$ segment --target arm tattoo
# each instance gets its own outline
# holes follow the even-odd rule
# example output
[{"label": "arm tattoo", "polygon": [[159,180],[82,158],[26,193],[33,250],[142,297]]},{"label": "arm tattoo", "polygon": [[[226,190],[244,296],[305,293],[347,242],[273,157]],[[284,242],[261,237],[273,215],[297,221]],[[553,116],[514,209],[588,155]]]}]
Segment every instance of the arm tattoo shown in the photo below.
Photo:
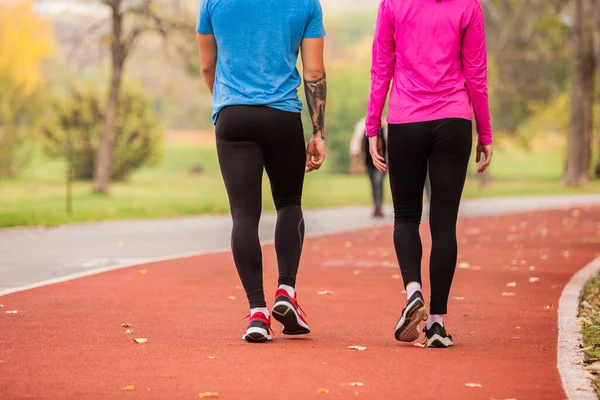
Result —
[{"label": "arm tattoo", "polygon": [[325,110],[327,91],[326,74],[324,73],[322,77],[316,80],[311,81],[305,80],[304,83],[305,93],[309,111],[313,125],[313,136],[320,135],[323,139],[325,136],[324,124],[325,116]]}]

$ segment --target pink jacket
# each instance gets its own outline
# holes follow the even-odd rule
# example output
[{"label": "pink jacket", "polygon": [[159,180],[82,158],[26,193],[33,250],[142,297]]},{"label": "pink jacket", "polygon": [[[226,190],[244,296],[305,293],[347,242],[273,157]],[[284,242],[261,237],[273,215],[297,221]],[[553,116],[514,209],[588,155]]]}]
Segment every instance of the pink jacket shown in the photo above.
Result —
[{"label": "pink jacket", "polygon": [[381,117],[391,82],[393,77],[387,122],[391,124],[397,124],[428,121],[446,118],[462,118],[471,120],[474,112],[479,143],[492,144],[492,137],[487,86],[487,60],[483,12],[478,0],[381,0],[377,21],[373,46],[370,93],[366,119],[367,136],[376,136],[381,126]]}]

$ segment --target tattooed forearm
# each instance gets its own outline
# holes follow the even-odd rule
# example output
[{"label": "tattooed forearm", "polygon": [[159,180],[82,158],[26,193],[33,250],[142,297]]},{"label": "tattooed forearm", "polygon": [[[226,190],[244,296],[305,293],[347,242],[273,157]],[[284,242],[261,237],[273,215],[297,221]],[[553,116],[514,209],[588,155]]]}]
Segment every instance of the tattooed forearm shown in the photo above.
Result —
[{"label": "tattooed forearm", "polygon": [[313,125],[313,137],[320,135],[321,139],[325,137],[324,121],[325,117],[325,111],[327,92],[326,74],[324,73],[322,77],[316,80],[305,80],[304,83],[305,93],[309,111]]}]

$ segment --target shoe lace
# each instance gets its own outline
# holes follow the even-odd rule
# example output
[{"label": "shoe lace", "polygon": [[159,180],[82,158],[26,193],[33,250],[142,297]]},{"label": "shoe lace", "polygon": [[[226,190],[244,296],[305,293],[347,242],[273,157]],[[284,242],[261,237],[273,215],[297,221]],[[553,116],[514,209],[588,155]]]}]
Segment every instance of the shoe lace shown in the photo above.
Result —
[{"label": "shoe lace", "polygon": [[296,299],[294,299],[294,302],[299,311],[306,317],[308,317],[307,313],[306,313],[300,305],[297,300],[297,296],[296,294]]}]

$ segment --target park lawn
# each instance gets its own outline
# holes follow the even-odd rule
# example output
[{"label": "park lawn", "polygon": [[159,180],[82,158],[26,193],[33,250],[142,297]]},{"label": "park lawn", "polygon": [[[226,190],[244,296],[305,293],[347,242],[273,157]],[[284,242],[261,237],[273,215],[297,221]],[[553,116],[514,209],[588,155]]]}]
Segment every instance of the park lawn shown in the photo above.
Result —
[{"label": "park lawn", "polygon": [[[587,282],[582,293],[579,316],[582,321],[581,333],[583,338],[584,353],[585,364],[587,365],[600,362],[600,275],[596,275]],[[590,371],[593,386],[598,394],[600,394],[600,380],[597,371]]]},{"label": "park lawn", "polygon": [[[71,216],[66,213],[65,199],[64,166],[63,162],[44,159],[43,154],[36,154],[34,160],[20,178],[0,182],[0,228],[27,225],[57,225],[72,222],[78,222],[163,217],[174,217],[205,214],[224,214],[229,212],[226,193],[219,171],[211,133],[183,132],[174,132],[167,135],[163,160],[159,165],[145,168],[137,172],[125,183],[113,183],[110,196],[91,193],[89,182],[76,182],[73,186],[73,211]],[[491,185],[481,189],[476,178],[471,176],[466,183],[464,198],[600,192],[600,182],[596,182],[585,188],[577,189],[564,188],[560,179],[562,160],[561,149],[557,146],[538,147],[534,152],[528,152],[509,143],[496,149]],[[315,208],[360,205],[369,205],[371,201],[369,183],[365,175],[343,175],[329,173],[325,170],[307,174],[303,202],[305,208]],[[266,210],[274,210],[269,191],[268,181],[265,177],[263,201]],[[200,166],[203,173],[191,173],[192,168]],[[386,199],[389,204],[390,200],[388,187]]]}]

